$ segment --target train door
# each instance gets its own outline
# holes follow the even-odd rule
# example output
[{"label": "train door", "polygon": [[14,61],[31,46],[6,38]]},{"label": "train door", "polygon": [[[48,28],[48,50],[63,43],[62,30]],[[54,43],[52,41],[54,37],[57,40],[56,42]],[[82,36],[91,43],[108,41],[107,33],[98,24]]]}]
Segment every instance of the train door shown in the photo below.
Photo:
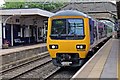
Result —
[{"label": "train door", "polygon": [[92,45],[94,42],[94,35],[95,37],[94,32],[94,21],[90,19],[89,21],[90,31],[90,44]]},{"label": "train door", "polygon": [[104,37],[107,37],[107,25],[104,24]]},{"label": "train door", "polygon": [[94,40],[96,41],[98,36],[97,35],[97,27],[98,26],[94,25]]}]

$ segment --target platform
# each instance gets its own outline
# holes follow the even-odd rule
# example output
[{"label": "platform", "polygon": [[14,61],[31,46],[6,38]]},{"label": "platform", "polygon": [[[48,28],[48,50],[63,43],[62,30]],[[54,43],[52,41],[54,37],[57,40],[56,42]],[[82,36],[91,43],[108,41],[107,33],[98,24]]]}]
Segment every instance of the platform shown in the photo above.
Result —
[{"label": "platform", "polygon": [[102,79],[107,78],[118,79],[118,76],[120,79],[120,69],[119,71],[120,67],[120,61],[119,63],[120,59],[120,39],[111,39],[101,48],[100,49],[86,64],[85,62],[85,65],[80,68],[80,69],[72,78],[72,79],[75,78],[88,78],[86,79],[93,78],[100,78]]},{"label": "platform", "polygon": [[36,44],[27,46],[23,46],[19,47],[19,46],[8,49],[0,49],[0,56],[3,55],[12,53],[17,52],[24,51],[25,50],[37,48],[41,47],[45,47],[46,45],[46,43],[42,43],[40,44]]}]

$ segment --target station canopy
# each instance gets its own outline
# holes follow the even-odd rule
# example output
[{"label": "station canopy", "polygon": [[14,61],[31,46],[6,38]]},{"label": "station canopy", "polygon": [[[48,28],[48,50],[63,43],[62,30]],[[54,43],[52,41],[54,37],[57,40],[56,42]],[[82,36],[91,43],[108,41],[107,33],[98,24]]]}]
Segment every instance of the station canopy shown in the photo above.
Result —
[{"label": "station canopy", "polygon": [[1,9],[0,11],[0,15],[38,15],[46,17],[50,17],[50,16],[54,15],[54,13],[44,10],[36,8],[32,8],[34,9]]}]

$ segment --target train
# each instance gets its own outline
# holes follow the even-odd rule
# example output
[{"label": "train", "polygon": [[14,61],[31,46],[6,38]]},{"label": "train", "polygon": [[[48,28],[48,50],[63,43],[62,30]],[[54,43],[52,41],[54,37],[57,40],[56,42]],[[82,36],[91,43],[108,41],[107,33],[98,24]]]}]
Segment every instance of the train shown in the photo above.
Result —
[{"label": "train", "polygon": [[91,17],[84,13],[76,10],[62,10],[64,11],[60,11],[54,14],[53,16],[49,17],[48,22],[47,40],[47,48],[53,63],[56,66],[62,67],[63,66],[81,66],[85,60],[90,51],[92,51],[92,47],[95,47],[93,46],[99,42],[97,41],[102,41],[102,40],[111,36],[112,34],[112,27]]}]

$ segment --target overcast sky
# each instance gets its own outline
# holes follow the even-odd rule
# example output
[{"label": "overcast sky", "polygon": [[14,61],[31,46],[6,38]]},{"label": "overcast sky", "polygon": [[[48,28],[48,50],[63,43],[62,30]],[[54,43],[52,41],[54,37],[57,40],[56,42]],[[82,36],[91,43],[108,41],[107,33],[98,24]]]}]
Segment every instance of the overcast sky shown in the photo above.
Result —
[{"label": "overcast sky", "polygon": [[4,4],[4,0],[0,0],[0,5]]}]

